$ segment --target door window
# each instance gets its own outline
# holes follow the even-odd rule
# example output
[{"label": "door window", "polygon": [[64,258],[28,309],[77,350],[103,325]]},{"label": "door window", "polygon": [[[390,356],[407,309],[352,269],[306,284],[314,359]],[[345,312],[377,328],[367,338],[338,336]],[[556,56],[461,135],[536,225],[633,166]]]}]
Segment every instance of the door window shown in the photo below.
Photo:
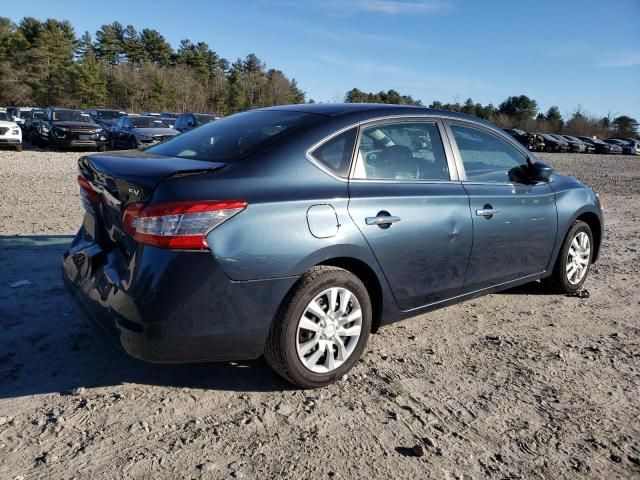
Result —
[{"label": "door window", "polygon": [[513,146],[495,135],[480,129],[458,124],[452,124],[451,129],[459,151],[466,173],[467,181],[474,182],[508,183],[518,181],[523,167],[527,162],[527,157]]},{"label": "door window", "polygon": [[418,180],[450,180],[446,157],[436,122],[396,122],[387,124],[381,124],[368,127],[362,129],[354,178],[374,180],[405,180],[409,181]]}]

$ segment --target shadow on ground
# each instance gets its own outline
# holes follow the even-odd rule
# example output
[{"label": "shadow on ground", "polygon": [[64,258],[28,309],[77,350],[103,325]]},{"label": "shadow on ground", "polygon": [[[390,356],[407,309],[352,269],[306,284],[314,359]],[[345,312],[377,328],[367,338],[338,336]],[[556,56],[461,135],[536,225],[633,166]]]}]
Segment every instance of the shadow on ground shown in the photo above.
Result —
[{"label": "shadow on ground", "polygon": [[[133,359],[117,348],[108,339],[97,334],[79,316],[68,298],[60,276],[59,260],[62,254],[71,241],[72,236],[0,236],[0,357],[0,398],[49,393],[65,393],[79,387],[111,386],[128,383],[235,391],[258,391],[287,390],[290,386],[274,374],[263,360],[189,365],[159,365],[149,364]],[[14,288],[9,285],[22,280],[28,280],[30,284]]]}]

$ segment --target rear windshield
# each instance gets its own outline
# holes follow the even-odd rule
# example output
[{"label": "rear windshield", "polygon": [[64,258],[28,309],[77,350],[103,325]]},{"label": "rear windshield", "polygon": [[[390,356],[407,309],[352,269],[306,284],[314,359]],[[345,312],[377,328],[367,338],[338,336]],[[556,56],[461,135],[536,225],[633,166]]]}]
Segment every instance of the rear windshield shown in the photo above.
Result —
[{"label": "rear windshield", "polygon": [[133,124],[134,128],[168,128],[167,124],[162,120],[156,117],[130,117]]},{"label": "rear windshield", "polygon": [[198,126],[206,123],[211,122],[216,120],[216,117],[212,115],[196,114],[194,116],[196,120],[196,123]]},{"label": "rear windshield", "polygon": [[308,113],[271,110],[257,110],[236,114],[207,124],[201,127],[182,134],[151,148],[147,149],[148,152],[163,155],[202,160],[226,162],[234,161],[271,143],[290,133],[308,125],[319,118],[317,115]]}]

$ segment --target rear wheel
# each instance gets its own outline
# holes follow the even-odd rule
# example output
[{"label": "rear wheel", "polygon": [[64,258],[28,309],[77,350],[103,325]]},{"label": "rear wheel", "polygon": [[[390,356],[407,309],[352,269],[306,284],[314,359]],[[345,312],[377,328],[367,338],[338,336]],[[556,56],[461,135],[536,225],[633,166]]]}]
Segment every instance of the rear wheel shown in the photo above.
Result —
[{"label": "rear wheel", "polygon": [[546,280],[553,288],[563,293],[571,293],[580,290],[585,282],[589,272],[593,255],[593,237],[592,232],[588,224],[577,219],[572,225],[565,239],[552,274],[553,275]]},{"label": "rear wheel", "polygon": [[367,290],[360,280],[350,272],[336,267],[318,266],[305,273],[285,300],[271,328],[265,351],[266,360],[277,373],[295,385],[305,388],[321,387],[332,383],[341,378],[359,359],[364,349],[371,329],[372,309]]}]

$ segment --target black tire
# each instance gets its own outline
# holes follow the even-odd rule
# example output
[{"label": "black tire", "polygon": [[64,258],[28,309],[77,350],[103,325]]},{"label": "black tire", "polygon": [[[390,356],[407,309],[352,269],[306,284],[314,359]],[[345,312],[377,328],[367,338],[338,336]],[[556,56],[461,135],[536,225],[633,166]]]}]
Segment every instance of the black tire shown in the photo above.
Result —
[{"label": "black tire", "polygon": [[101,145],[97,147],[97,151],[100,152],[105,152],[106,150],[106,145]]},{"label": "black tire", "polygon": [[[302,388],[316,388],[326,386],[339,380],[357,362],[365,348],[371,330],[372,318],[372,306],[367,289],[357,276],[344,269],[328,266],[314,267],[304,274],[284,300],[270,330],[265,349],[265,357],[270,366],[281,376],[290,382]],[[296,346],[298,322],[309,304],[316,296],[331,287],[343,287],[348,289],[356,298],[360,305],[362,316],[361,332],[354,349],[344,362],[334,370],[326,373],[317,373],[308,369],[298,357]]]},{"label": "black tire", "polygon": [[20,152],[22,152],[23,148],[21,144],[15,147],[15,151]]},{"label": "black tire", "polygon": [[[571,226],[564,240],[551,276],[545,279],[546,284],[555,291],[562,293],[570,293],[578,291],[582,288],[588,276],[593,256],[594,248],[593,235],[591,229],[588,224],[583,221],[576,220]],[[569,281],[567,273],[567,266],[569,263],[569,252],[572,242],[580,232],[586,233],[589,241],[589,248],[588,263],[586,266],[586,271],[579,282],[573,283]]]},{"label": "black tire", "polygon": [[130,149],[138,149],[138,145],[135,137],[133,135],[130,139]]}]

